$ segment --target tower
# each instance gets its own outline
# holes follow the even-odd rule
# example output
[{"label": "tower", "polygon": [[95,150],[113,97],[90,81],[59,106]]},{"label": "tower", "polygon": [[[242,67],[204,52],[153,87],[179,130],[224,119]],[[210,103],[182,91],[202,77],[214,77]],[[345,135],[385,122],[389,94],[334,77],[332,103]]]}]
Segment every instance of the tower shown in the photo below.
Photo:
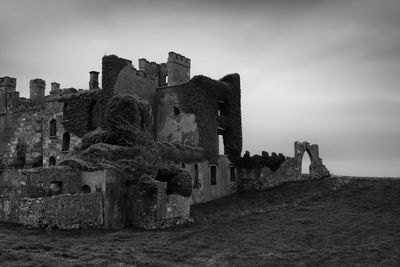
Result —
[{"label": "tower", "polygon": [[168,86],[176,85],[185,83],[189,81],[190,79],[190,69],[191,63],[190,59],[183,56],[174,52],[169,52],[168,57],[167,65],[168,81]]},{"label": "tower", "polygon": [[41,79],[34,79],[30,81],[30,98],[33,106],[38,106],[43,104],[44,103],[45,89],[45,81]]},{"label": "tower", "polygon": [[60,84],[55,82],[52,82],[51,85],[51,91],[56,91],[60,89]]},{"label": "tower", "polygon": [[99,88],[99,84],[98,80],[99,72],[93,71],[89,71],[90,75],[89,88],[90,90],[97,89]]},{"label": "tower", "polygon": [[14,106],[18,106],[19,93],[17,92],[16,91],[16,78],[12,78],[7,76],[5,77],[0,78],[0,114],[6,114],[8,110],[12,110]]}]

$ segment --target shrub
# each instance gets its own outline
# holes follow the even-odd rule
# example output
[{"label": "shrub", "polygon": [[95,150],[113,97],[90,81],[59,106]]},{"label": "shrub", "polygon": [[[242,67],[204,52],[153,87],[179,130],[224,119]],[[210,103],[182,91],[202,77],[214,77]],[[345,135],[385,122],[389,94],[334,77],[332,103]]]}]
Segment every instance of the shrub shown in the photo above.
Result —
[{"label": "shrub", "polygon": [[255,169],[260,168],[267,167],[272,171],[277,171],[285,160],[285,156],[281,153],[277,154],[274,152],[272,152],[271,157],[267,152],[263,151],[261,155],[262,156],[258,155],[250,156],[250,154],[247,150],[243,157],[239,159],[238,164],[239,167],[250,169]]},{"label": "shrub", "polygon": [[182,170],[171,167],[169,168],[160,168],[156,177],[156,180],[164,182],[167,182],[167,194],[175,194],[180,195],[186,197],[190,197],[192,193],[192,179],[190,175],[186,170]]},{"label": "shrub", "polygon": [[140,179],[138,185],[141,191],[146,193],[145,194],[149,197],[152,197],[157,194],[157,190],[158,188],[157,183],[158,182],[148,175],[143,175]]}]

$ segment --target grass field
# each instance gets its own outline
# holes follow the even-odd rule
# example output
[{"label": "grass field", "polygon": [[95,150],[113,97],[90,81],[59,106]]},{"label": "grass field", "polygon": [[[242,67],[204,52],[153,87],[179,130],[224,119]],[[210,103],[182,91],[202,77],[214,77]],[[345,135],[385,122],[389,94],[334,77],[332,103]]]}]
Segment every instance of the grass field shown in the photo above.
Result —
[{"label": "grass field", "polygon": [[195,219],[195,223],[163,231],[142,231],[130,229],[119,231],[54,231],[50,233],[9,225],[0,225],[0,266],[136,266],[282,266],[400,266],[400,179],[378,179],[330,178],[318,181],[287,184],[269,191],[258,193],[247,193],[237,194],[212,202],[192,207],[192,215]]}]

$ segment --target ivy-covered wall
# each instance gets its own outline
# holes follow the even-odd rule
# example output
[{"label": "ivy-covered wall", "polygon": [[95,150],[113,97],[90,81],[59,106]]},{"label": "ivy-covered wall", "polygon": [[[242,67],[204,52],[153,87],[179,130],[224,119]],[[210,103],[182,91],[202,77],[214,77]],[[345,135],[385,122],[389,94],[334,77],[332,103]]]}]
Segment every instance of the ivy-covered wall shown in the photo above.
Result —
[{"label": "ivy-covered wall", "polygon": [[[205,158],[213,163],[217,163],[218,159],[218,128],[224,128],[223,132],[225,150],[225,154],[227,154],[232,162],[236,162],[240,157],[242,146],[241,114],[240,95],[240,78],[238,74],[230,74],[218,81],[202,76],[196,76],[187,83],[171,87],[163,88],[159,88],[157,92],[157,108],[165,98],[165,94],[170,94],[172,92],[177,95],[179,108],[182,112],[195,114],[195,120],[199,133],[199,146],[205,149]],[[163,126],[161,123],[165,114],[157,110],[157,133],[161,132]],[[220,115],[217,111],[220,110]]]},{"label": "ivy-covered wall", "polygon": [[114,92],[114,86],[118,79],[119,74],[124,67],[132,65],[132,62],[126,59],[120,58],[114,55],[110,55],[102,57],[102,93],[100,97],[100,107],[101,105],[100,112],[101,124],[106,126],[106,120],[105,115],[106,111],[104,107],[106,107],[107,103],[111,98]]},{"label": "ivy-covered wall", "polygon": [[[93,115],[98,116],[102,109],[101,101],[101,97],[103,93],[101,90],[92,90],[74,94],[58,99],[61,103],[67,104],[67,108],[63,113],[63,125],[65,130],[79,137],[81,137],[90,131],[93,130],[91,126],[93,121]],[[99,109],[97,113],[95,109]]]}]

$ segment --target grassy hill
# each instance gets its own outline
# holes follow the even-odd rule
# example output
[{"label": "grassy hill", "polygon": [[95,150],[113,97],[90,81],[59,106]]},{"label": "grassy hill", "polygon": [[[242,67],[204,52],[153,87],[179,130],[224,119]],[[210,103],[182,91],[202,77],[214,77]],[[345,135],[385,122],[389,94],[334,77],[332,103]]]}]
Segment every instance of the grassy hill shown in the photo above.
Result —
[{"label": "grassy hill", "polygon": [[400,266],[400,179],[329,178],[325,180],[287,184],[269,191],[258,193],[247,193],[237,194],[212,202],[192,207],[193,224],[162,231],[142,231],[129,229],[120,231],[55,231],[48,233],[36,230],[31,230],[18,226],[0,225],[0,263],[5,266],[13,265],[76,266],[95,265],[138,266],[258,266],[262,265],[347,266]]}]

